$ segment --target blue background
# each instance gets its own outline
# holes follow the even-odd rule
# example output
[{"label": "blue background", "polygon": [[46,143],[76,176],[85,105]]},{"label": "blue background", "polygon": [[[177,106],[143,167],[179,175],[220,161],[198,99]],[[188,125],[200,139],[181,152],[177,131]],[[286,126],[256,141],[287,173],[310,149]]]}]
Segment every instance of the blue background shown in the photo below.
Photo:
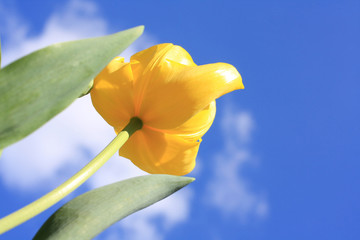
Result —
[{"label": "blue background", "polygon": [[[251,145],[262,165],[243,169],[243,173],[254,188],[266,192],[270,212],[264,220],[250,220],[242,224],[235,218],[222,216],[216,209],[206,206],[200,201],[193,200],[190,219],[174,228],[166,235],[165,239],[354,239],[360,239],[360,166],[359,159],[360,113],[359,109],[360,97],[359,90],[360,68],[359,64],[360,48],[360,1],[355,1],[190,1],[95,1],[102,17],[108,22],[112,32],[145,24],[145,32],[155,36],[159,42],[170,42],[184,47],[199,65],[214,62],[228,62],[235,66],[243,77],[245,90],[229,94],[218,101],[218,115],[222,114],[228,104],[251,112],[257,126]],[[17,1],[3,1],[15,10],[32,25],[30,35],[38,34],[49,15],[68,1]],[[221,134],[220,123],[216,120],[203,142],[199,155],[204,161],[223,145],[217,141]],[[0,183],[1,209],[33,200],[31,195],[19,194]],[[34,233],[33,226],[39,226],[50,212],[0,237],[2,239],[29,238]],[[200,174],[192,185],[196,192],[202,192],[209,178],[205,161]],[[2,38],[3,48],[7,45],[6,34]]]}]

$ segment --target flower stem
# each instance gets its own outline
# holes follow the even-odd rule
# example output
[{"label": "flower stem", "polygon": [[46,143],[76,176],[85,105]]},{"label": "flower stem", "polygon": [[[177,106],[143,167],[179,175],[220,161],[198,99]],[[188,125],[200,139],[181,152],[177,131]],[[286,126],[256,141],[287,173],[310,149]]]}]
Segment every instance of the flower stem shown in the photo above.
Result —
[{"label": "flower stem", "polygon": [[126,127],[110,142],[108,146],[101,151],[96,157],[77,173],[58,187],[37,200],[13,213],[1,219],[0,220],[0,234],[1,234],[15,227],[41,213],[58,202],[73,191],[88,179],[114,155],[119,149],[129,138],[134,132],[142,128],[142,122],[139,118],[133,117]]}]

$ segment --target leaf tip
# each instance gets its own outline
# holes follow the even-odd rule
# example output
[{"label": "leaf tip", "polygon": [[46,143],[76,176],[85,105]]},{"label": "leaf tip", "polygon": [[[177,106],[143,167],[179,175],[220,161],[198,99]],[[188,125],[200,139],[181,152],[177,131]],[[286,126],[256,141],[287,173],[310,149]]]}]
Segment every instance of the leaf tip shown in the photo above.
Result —
[{"label": "leaf tip", "polygon": [[178,181],[180,182],[178,183],[182,183],[179,185],[182,185],[181,188],[186,186],[196,180],[194,179],[196,178],[190,177],[179,177]]},{"label": "leaf tip", "polygon": [[196,180],[196,178],[192,177],[186,177],[188,184],[189,184]]},{"label": "leaf tip", "polygon": [[141,36],[143,34],[145,26],[144,28],[144,25],[140,25],[135,27],[134,27],[130,29],[129,30],[133,31],[136,36],[137,34],[137,37]]},{"label": "leaf tip", "polygon": [[138,28],[140,30],[138,31],[142,33],[140,34],[142,34],[145,28],[145,26],[144,25],[140,25],[134,28]]}]

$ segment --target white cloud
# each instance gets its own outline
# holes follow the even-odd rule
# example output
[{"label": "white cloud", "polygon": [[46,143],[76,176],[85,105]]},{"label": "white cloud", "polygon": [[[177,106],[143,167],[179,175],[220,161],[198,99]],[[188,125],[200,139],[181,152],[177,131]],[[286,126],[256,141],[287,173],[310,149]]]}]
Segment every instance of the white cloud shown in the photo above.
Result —
[{"label": "white cloud", "polygon": [[[108,34],[108,26],[105,20],[98,15],[97,6],[94,2],[82,0],[72,0],[59,11],[52,14],[45,24],[42,31],[39,35],[29,37],[29,24],[25,23],[13,10],[9,12],[0,6],[0,14],[4,14],[1,17],[4,27],[3,33],[7,43],[2,55],[2,65],[4,66],[13,61],[21,57],[34,51],[52,44],[67,41],[76,40],[84,38],[95,37]],[[155,39],[147,34],[143,34],[139,39],[121,54],[127,59],[134,53],[149,47],[154,44]]]},{"label": "white cloud", "polygon": [[[28,29],[27,25],[22,22],[17,15],[14,10],[5,7],[0,4],[0,24],[1,28],[0,30],[2,42],[2,46],[4,43],[4,37],[10,33],[11,37],[11,39],[9,39],[9,42],[14,42],[14,46],[16,41],[17,42],[21,41],[28,31]],[[2,61],[4,61],[4,56],[2,56]],[[1,47],[4,48],[4,46]]]},{"label": "white cloud", "polygon": [[[51,190],[76,172],[105,147],[115,135],[114,131],[98,114],[94,109],[88,96],[76,101],[67,109],[28,137],[4,150],[0,163],[0,180],[8,187],[23,192]],[[108,26],[105,20],[98,14],[96,4],[88,1],[72,0],[61,9],[50,16],[39,35],[28,36],[31,23],[26,23],[12,11],[7,10],[0,6],[0,21],[6,25],[2,30],[8,42],[3,52],[3,66],[18,58],[35,50],[54,43],[59,42],[103,35],[108,33]],[[123,233],[131,239],[162,239],[167,231],[177,224],[187,219],[190,211],[191,189],[186,189],[126,219],[119,224]],[[86,183],[89,188],[93,188],[124,179],[143,174],[143,172],[137,168],[128,160],[115,155]],[[154,39],[145,34],[121,55],[127,58],[133,53],[146,48],[154,44]],[[163,224],[156,224],[152,221],[155,217],[163,220]],[[113,238],[118,238],[117,233],[111,233]],[[150,234],[143,238],[144,233]]]},{"label": "white cloud", "polygon": [[[0,164],[0,169],[1,177],[8,186],[19,189],[23,191],[32,191],[41,187],[48,188],[52,188],[75,171],[67,169],[80,169],[91,157],[96,155],[114,136],[114,133],[110,127],[105,124],[103,119],[93,109],[89,98],[86,97],[78,100],[70,107],[51,121],[25,139],[5,149]],[[47,181],[46,185],[42,184]]]},{"label": "white cloud", "polygon": [[213,170],[214,175],[209,185],[206,197],[211,205],[215,206],[227,216],[236,216],[243,223],[254,217],[261,218],[267,217],[268,212],[268,204],[265,198],[261,195],[257,194],[252,190],[242,172],[245,166],[256,161],[251,152],[249,145],[251,138],[252,132],[255,127],[253,119],[250,113],[246,112],[236,112],[233,108],[228,108],[223,117],[221,126],[224,133],[224,140],[225,146],[223,150],[217,154],[214,160],[215,162]]},{"label": "white cloud", "polygon": [[[125,230],[124,239],[139,240],[147,239],[154,240],[160,240],[164,238],[163,234],[161,234],[161,229],[166,232],[179,223],[187,220],[189,216],[190,212],[190,202],[192,198],[193,194],[192,189],[186,188],[165,199],[161,202],[157,203],[150,207],[145,209],[140,213],[133,214],[123,221],[118,224]],[[159,220],[160,224],[160,228],[154,228],[152,223],[156,220]]]},{"label": "white cloud", "polygon": [[28,37],[29,28],[29,24],[26,23],[12,11],[12,14],[7,14],[5,10],[3,18],[8,19],[4,22],[7,24],[6,31],[4,34],[8,44],[7,48],[4,50],[3,57],[4,65],[8,64],[16,59],[33,51],[55,43],[66,41],[75,40],[83,38],[99,36],[107,33],[107,24],[102,18],[97,15],[97,8],[95,4],[91,2],[75,0],[77,1],[71,1],[59,12],[52,14],[45,24],[41,34],[36,36]]},{"label": "white cloud", "polygon": [[253,119],[251,115],[247,112],[238,112],[235,114],[231,113],[231,109],[227,109],[225,112],[225,116],[222,120],[222,128],[228,138],[230,138],[236,142],[243,144],[249,143],[251,140],[251,135],[255,127]]},{"label": "white cloud", "polygon": [[[60,176],[64,175],[64,171],[69,168],[82,166],[85,162],[84,151],[78,147],[79,143],[81,147],[91,149],[106,144],[100,140],[96,141],[88,141],[104,130],[103,120],[91,108],[87,107],[90,103],[84,99],[79,100],[70,108],[24,140],[8,148],[4,152],[4,160],[0,162],[1,166],[0,170],[2,179],[11,186],[26,190],[31,190],[40,183],[47,179],[51,182],[58,183]],[[38,36],[27,37],[28,28],[26,23],[15,17],[14,11],[9,11],[13,14],[7,14],[3,15],[4,22],[8,24],[6,37],[11,44],[3,52],[3,59],[5,64],[17,58],[43,47],[56,42],[71,40],[106,34],[107,27],[105,21],[96,14],[96,5],[90,2],[78,1],[70,1],[68,5],[59,12],[53,14],[46,23],[42,32]],[[82,124],[82,117],[92,119],[92,124]],[[90,131],[91,125],[98,126],[103,126],[94,131]],[[108,137],[111,133],[111,128],[106,128]],[[9,29],[23,29],[21,32],[17,31],[14,32]],[[94,29],[89,29],[89,25],[94,27]],[[7,12],[1,7],[3,13]],[[88,133],[88,138],[84,138]],[[90,153],[95,154],[94,150]]]}]

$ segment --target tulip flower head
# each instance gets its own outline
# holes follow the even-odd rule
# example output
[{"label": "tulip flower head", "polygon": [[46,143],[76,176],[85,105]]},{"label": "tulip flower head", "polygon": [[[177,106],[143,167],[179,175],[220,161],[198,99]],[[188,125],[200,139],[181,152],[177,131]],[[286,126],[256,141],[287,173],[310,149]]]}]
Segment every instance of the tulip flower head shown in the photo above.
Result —
[{"label": "tulip flower head", "polygon": [[108,65],[94,80],[94,84],[91,93],[91,98],[95,108],[105,120],[119,132],[127,125],[131,118],[136,117],[142,121],[143,127],[134,133],[119,151],[119,155],[129,159],[139,168],[149,173],[163,174],[184,175],[192,171],[195,165],[195,160],[202,137],[210,127],[214,119],[216,110],[215,99],[231,91],[244,88],[240,74],[233,66],[225,63],[219,63],[197,66],[193,61],[190,55],[181,47],[170,44],[160,44],[149,48],[133,55],[128,63],[124,63],[124,58],[118,57],[112,60]]}]

